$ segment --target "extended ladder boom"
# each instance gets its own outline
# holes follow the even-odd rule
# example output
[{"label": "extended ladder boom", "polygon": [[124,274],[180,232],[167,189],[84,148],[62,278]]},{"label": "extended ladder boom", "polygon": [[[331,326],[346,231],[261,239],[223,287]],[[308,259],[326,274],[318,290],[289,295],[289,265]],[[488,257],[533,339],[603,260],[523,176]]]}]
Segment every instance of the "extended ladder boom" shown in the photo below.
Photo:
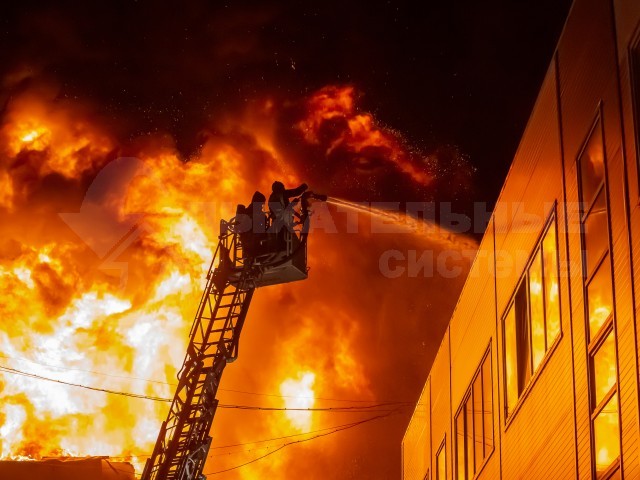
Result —
[{"label": "extended ladder boom", "polygon": [[234,263],[231,259],[238,251],[237,236],[230,232],[223,221],[223,230],[213,261],[207,275],[207,282],[191,332],[184,364],[178,375],[178,384],[167,419],[162,425],[152,456],[148,459],[142,476],[142,480],[178,480],[205,479],[201,474],[208,452],[211,441],[209,434],[218,403],[216,397],[222,373],[226,365],[237,357],[239,338],[254,290],[251,265],[241,265],[240,272],[234,272]]},{"label": "extended ladder boom", "polygon": [[[229,222],[221,221],[219,242],[207,275],[207,281],[191,331],[184,363],[178,374],[178,383],[167,419],[163,422],[152,454],[145,465],[141,480],[206,480],[202,473],[211,442],[210,431],[218,404],[217,393],[225,366],[237,358],[239,339],[254,291],[258,287],[307,279],[306,248],[310,199],[325,201],[327,197],[306,192],[293,203],[289,212],[291,222],[274,227],[266,220],[264,232],[240,230],[243,218],[238,215]],[[248,255],[242,248],[252,245],[253,254]],[[299,213],[293,210],[294,205],[299,206]]]}]

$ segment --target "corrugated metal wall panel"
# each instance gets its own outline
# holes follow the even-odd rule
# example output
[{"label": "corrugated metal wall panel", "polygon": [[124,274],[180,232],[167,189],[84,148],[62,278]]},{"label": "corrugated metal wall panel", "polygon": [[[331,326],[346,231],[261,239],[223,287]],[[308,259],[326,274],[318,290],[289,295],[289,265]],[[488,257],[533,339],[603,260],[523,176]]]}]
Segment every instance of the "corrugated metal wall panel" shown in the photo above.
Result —
[{"label": "corrugated metal wall panel", "polygon": [[[636,131],[638,123],[635,120],[632,105],[632,99],[631,80],[628,55],[626,49],[620,52],[622,55],[620,61],[620,77],[622,104],[622,113],[624,122],[625,148],[626,163],[628,172],[628,182],[630,205],[630,224],[632,240],[632,244],[634,271],[634,279],[640,279],[640,208],[639,204],[640,200],[638,170],[638,162],[636,142]],[[638,294],[636,286],[636,298]],[[640,94],[640,87],[637,92]]]},{"label": "corrugated metal wall panel", "polygon": [[555,72],[552,65],[543,83],[539,97],[494,212],[496,231],[496,259],[498,263],[496,270],[497,300],[498,311],[501,316],[510,299],[537,242],[554,201],[561,199],[562,187],[560,145],[557,121],[557,103],[555,95]]},{"label": "corrugated metal wall panel", "polygon": [[402,456],[403,462],[402,471],[404,480],[424,480],[427,470],[431,470],[431,448],[430,439],[431,435],[430,420],[430,380],[428,379],[423,389],[402,442]]},{"label": "corrugated metal wall panel", "polygon": [[484,237],[457,306],[450,322],[451,346],[451,370],[452,382],[451,401],[454,411],[456,411],[470,383],[491,340],[495,338],[495,294],[493,278],[494,273],[493,242],[492,230],[488,230]]},{"label": "corrugated metal wall panel", "polygon": [[452,462],[451,423],[452,417],[450,399],[450,368],[449,345],[449,329],[447,329],[442,341],[441,346],[434,360],[430,375],[431,387],[431,435],[433,447],[431,461],[432,465],[435,465],[435,460],[436,450],[446,435],[446,452],[447,470],[449,478],[453,478],[451,474],[453,466]]},{"label": "corrugated metal wall panel", "polygon": [[[632,80],[628,52],[629,42],[626,49],[620,51],[620,81],[621,89],[622,113],[624,123],[625,149],[626,160],[628,171],[631,208],[637,212],[638,203],[640,199],[638,171],[638,153],[636,128],[637,123],[634,116],[634,111],[632,99]],[[637,80],[640,85],[640,76],[638,76]],[[638,91],[640,94],[640,87]]]},{"label": "corrugated metal wall panel", "polygon": [[479,474],[475,478],[478,480],[496,480],[500,478],[500,469],[499,456],[497,450],[494,450],[493,454],[489,458]]},{"label": "corrugated metal wall panel", "polygon": [[613,0],[616,17],[616,21],[618,44],[618,48],[621,53],[627,48],[630,41],[637,28],[640,21],[640,2],[631,0]]},{"label": "corrugated metal wall panel", "polygon": [[562,104],[564,145],[567,160],[575,159],[596,116],[598,103],[615,73],[615,57],[613,51],[609,1],[600,0],[581,0],[575,2],[561,41],[558,47]]},{"label": "corrugated metal wall panel", "polygon": [[571,350],[569,341],[561,341],[556,350],[551,356],[523,400],[503,435],[502,448],[503,470],[504,478],[572,478],[574,474],[574,446],[573,399],[571,370],[565,367],[571,363]]}]

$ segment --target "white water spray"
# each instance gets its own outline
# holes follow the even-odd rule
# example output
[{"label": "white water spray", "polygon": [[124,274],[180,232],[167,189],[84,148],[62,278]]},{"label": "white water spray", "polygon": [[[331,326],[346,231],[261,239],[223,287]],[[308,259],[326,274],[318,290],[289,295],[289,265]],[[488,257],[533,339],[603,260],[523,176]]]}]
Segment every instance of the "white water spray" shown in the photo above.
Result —
[{"label": "white water spray", "polygon": [[369,205],[356,203],[334,197],[328,197],[327,202],[335,206],[352,210],[357,212],[362,213],[386,223],[396,225],[405,229],[410,233],[421,236],[427,236],[431,239],[444,246],[450,248],[476,250],[478,246],[475,240],[463,234],[454,232],[442,227],[431,221],[427,220],[421,220],[402,212],[395,212],[376,208]]}]

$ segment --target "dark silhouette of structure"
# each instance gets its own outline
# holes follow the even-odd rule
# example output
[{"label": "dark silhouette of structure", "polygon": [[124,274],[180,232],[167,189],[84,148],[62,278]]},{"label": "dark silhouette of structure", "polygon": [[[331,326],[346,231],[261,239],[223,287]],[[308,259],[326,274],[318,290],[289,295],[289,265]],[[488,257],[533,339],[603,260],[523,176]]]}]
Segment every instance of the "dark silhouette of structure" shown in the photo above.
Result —
[{"label": "dark silhouette of structure", "polygon": [[254,257],[259,255],[264,252],[267,247],[267,227],[268,219],[263,209],[266,198],[261,192],[257,191],[253,194],[250,204],[246,207],[243,205],[238,205],[236,212],[236,218],[239,224],[238,230],[243,247],[245,256]]},{"label": "dark silhouette of structure", "polygon": [[272,192],[269,198],[269,208],[273,222],[277,224],[279,220],[283,220],[288,207],[289,207],[291,198],[301,196],[308,188],[306,182],[296,188],[292,189],[285,189],[283,182],[275,181],[272,185]]},{"label": "dark silhouette of structure", "polygon": [[[202,473],[212,439],[210,433],[218,402],[216,395],[225,366],[237,359],[240,336],[254,291],[258,287],[291,282],[306,279],[308,270],[306,251],[311,199],[323,200],[327,197],[304,191],[308,187],[304,184],[296,190],[277,189],[276,196],[278,204],[294,212],[298,221],[282,231],[283,244],[266,242],[261,240],[271,226],[262,209],[264,197],[259,191],[255,193],[249,208],[239,204],[236,217],[229,221],[221,220],[219,242],[207,276],[207,282],[190,335],[186,356],[178,375],[178,384],[167,419],[162,425],[152,456],[148,459],[142,476],[142,480],[204,480]],[[305,194],[290,203],[291,195],[297,192]]]}]

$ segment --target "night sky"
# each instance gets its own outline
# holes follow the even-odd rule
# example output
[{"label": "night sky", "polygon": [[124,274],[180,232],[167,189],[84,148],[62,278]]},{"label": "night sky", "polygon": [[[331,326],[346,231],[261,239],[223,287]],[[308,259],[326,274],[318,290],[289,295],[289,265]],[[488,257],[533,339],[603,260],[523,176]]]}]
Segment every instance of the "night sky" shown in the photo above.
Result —
[{"label": "night sky", "polygon": [[144,2],[62,3],[57,6],[27,2],[2,5],[0,17],[0,75],[4,79],[0,102],[34,82],[56,83],[61,97],[77,98],[99,105],[105,117],[113,121],[122,137],[133,138],[145,133],[167,132],[173,136],[186,159],[202,144],[201,129],[210,119],[264,94],[287,99],[300,97],[327,84],[353,84],[361,94],[360,108],[373,113],[379,122],[402,133],[410,145],[427,150],[443,145],[455,145],[475,168],[473,188],[468,198],[492,203],[496,198],[532,107],[569,7],[569,0],[544,0],[533,2],[496,1],[396,2],[215,2],[193,1],[181,6]]}]

